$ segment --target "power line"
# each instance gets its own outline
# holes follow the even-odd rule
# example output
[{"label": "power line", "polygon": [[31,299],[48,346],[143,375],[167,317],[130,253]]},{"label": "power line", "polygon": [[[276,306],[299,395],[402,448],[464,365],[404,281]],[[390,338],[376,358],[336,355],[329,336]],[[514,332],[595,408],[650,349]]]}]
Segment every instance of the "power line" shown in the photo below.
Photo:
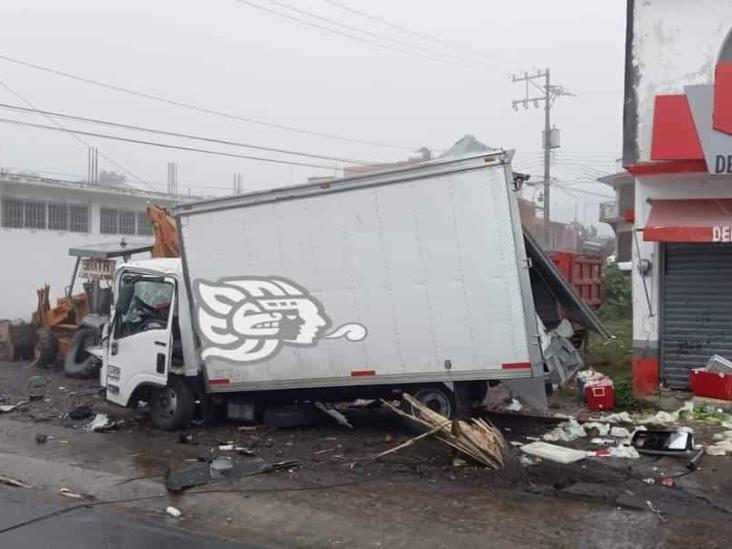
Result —
[{"label": "power line", "polygon": [[199,148],[182,146],[122,137],[106,134],[57,127],[16,120],[12,119],[0,118],[0,123],[4,123],[49,130],[58,131],[101,138],[168,149],[178,150],[236,158],[241,158],[251,160],[285,165],[300,166],[329,170],[333,170],[334,166],[323,165],[269,158],[238,154]]},{"label": "power line", "polygon": [[[66,131],[66,128],[49,113],[45,113],[37,108],[31,101],[13,89],[5,82],[0,79],[0,85],[3,87],[13,95],[28,105],[31,109],[23,109],[29,111],[33,111],[38,114],[41,114],[61,130]],[[116,161],[101,151],[96,152],[113,165],[128,175],[139,180],[141,179],[133,172]],[[70,136],[86,148],[91,148],[91,145],[85,140],[77,135],[71,133]]]},{"label": "power line", "polygon": [[611,196],[581,189],[568,189],[566,185],[558,183],[554,183],[554,185],[568,192],[573,193],[578,193],[610,200],[615,197]]},{"label": "power line", "polygon": [[374,162],[339,157],[315,154],[250,144],[222,139],[157,129],[135,125],[115,122],[105,120],[36,109],[28,109],[15,105],[0,103],[0,108],[8,109],[22,112],[35,113],[87,123],[103,125],[112,127],[144,132],[213,143],[291,155],[323,160],[332,160],[346,163],[369,164]]},{"label": "power line", "polygon": [[[252,8],[296,22],[313,28],[372,45],[388,50],[395,51],[444,63],[451,61],[431,56],[427,56],[418,52],[403,49],[361,36],[356,35],[296,17],[255,3],[248,0],[234,0],[234,1]],[[305,14],[310,17],[331,22],[346,28],[344,25],[300,9],[292,7],[282,3],[271,0],[269,1],[277,5],[277,4],[293,11]],[[366,31],[357,30],[364,34],[371,34]],[[383,36],[378,38],[383,40]]]},{"label": "power line", "polygon": [[480,59],[484,62],[489,60],[495,64],[495,59],[491,59],[485,54],[471,48],[458,46],[451,42],[423,32],[417,31],[403,25],[393,23],[381,17],[366,13],[334,0],[323,0],[327,3],[346,11],[381,24],[422,39],[443,45],[450,48],[454,51],[461,53],[461,50],[467,51],[471,51],[474,58]]},{"label": "power line", "polygon": [[[286,3],[275,0],[269,0],[269,2],[283,8],[329,24],[341,27],[376,39],[394,43],[400,46],[413,49],[419,52],[423,52],[427,54],[426,58],[440,62],[456,62],[464,65],[464,60],[448,53],[446,58],[444,53],[436,52],[435,51],[372,32],[325,17],[319,15],[306,10],[296,8]],[[412,54],[415,52],[405,52]]]},{"label": "power line", "polygon": [[194,104],[167,98],[149,93],[138,91],[132,89],[83,76],[66,72],[61,70],[32,63],[2,54],[0,54],[0,59],[12,63],[52,74],[110,90],[182,108],[201,113],[287,131],[318,137],[379,147],[411,151],[417,148],[374,141],[365,140],[312,130],[250,118],[205,107]]}]

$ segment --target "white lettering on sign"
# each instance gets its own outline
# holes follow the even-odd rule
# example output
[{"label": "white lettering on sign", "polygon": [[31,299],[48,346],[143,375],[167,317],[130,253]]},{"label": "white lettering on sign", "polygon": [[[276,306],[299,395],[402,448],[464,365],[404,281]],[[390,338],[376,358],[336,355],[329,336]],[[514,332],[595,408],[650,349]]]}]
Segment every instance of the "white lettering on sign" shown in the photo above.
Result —
[{"label": "white lettering on sign", "polygon": [[79,277],[88,280],[111,280],[114,274],[116,264],[115,260],[86,258],[81,260],[81,267]]},{"label": "white lettering on sign", "polygon": [[724,226],[717,226],[713,227],[713,242],[723,242],[727,243],[732,242],[732,225],[728,225]]}]

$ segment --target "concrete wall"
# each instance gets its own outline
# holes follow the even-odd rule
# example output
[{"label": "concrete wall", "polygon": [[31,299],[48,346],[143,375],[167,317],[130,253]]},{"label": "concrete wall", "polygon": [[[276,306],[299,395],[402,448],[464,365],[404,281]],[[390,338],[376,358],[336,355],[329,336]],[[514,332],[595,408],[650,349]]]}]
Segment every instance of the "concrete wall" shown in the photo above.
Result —
[{"label": "concrete wall", "polygon": [[[5,318],[29,320],[36,306],[36,290],[46,283],[50,285],[52,301],[61,296],[71,277],[75,259],[68,255],[68,249],[75,246],[120,241],[121,235],[100,235],[99,211],[101,207],[110,207],[140,212],[145,211],[149,198],[142,196],[120,196],[103,192],[36,186],[27,184],[0,181],[0,200],[5,197],[84,205],[90,206],[89,233],[82,233],[0,227],[0,320]],[[125,235],[125,241],[132,242],[151,240],[151,236]],[[165,206],[172,205],[171,201],[155,200]]]},{"label": "concrete wall", "polygon": [[624,161],[626,165],[650,160],[650,146],[655,97],[659,94],[671,94],[682,93],[684,85],[707,84],[713,81],[714,68],[726,38],[732,29],[732,2],[724,0],[629,0],[629,27],[632,31],[626,53],[626,95]]}]

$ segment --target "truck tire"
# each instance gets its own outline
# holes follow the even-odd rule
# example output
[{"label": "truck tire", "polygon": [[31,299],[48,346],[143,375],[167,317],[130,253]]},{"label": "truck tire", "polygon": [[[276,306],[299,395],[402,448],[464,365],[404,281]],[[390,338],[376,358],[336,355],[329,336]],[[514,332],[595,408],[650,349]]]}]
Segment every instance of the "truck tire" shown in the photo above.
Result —
[{"label": "truck tire", "polygon": [[[452,418],[455,411],[455,400],[453,392],[443,384],[437,384],[435,385],[423,386],[414,391],[407,390],[408,393],[425,406],[447,418]],[[411,405],[402,400],[403,409],[407,412],[414,415],[414,411]]]},{"label": "truck tire", "polygon": [[69,348],[64,361],[64,371],[67,377],[83,379],[87,379],[92,377],[98,372],[99,364],[98,359],[86,351],[87,345],[95,342],[98,336],[98,330],[95,328],[80,328],[72,337]]},{"label": "truck tire", "polygon": [[174,375],[169,375],[167,387],[155,388],[152,392],[150,403],[151,418],[155,426],[164,430],[176,430],[187,426],[193,416],[195,408],[195,400],[192,390],[185,377]]},{"label": "truck tire", "polygon": [[41,367],[45,368],[55,363],[58,355],[59,344],[58,343],[58,339],[50,328],[44,326],[37,330],[36,348],[35,351],[36,364]]}]

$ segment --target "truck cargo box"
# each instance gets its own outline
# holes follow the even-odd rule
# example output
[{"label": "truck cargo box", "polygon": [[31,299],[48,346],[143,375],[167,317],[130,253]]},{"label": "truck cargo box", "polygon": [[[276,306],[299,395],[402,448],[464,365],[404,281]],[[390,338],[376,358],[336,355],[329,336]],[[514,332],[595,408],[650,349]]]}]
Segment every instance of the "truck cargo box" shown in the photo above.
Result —
[{"label": "truck cargo box", "polygon": [[210,392],[238,391],[525,378],[543,375],[525,248],[508,152],[495,152],[458,159],[443,159],[403,169],[309,185],[291,187],[195,203],[177,208],[183,267],[205,381]]}]

